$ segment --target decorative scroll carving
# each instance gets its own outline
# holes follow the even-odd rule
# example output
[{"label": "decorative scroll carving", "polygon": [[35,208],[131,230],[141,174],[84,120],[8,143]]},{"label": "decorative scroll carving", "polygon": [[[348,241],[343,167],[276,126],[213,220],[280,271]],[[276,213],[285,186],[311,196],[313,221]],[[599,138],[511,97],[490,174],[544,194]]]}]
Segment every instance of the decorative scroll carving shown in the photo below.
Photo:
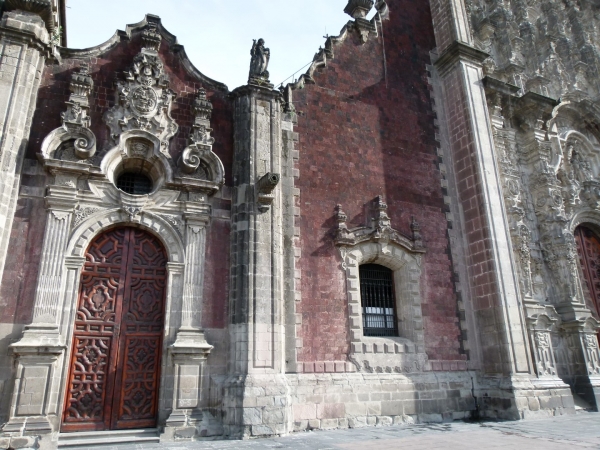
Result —
[{"label": "decorative scroll carving", "polygon": [[279,183],[280,179],[280,174],[272,173],[269,172],[262,176],[258,181],[256,185],[257,195],[257,199],[258,207],[259,211],[264,212],[268,211],[273,202],[275,197],[273,194],[274,190]]},{"label": "decorative scroll carving", "polygon": [[[93,89],[93,81],[90,75],[88,63],[82,63],[78,70],[72,75],[70,85],[70,96],[67,102],[67,110],[61,114],[63,126],[49,133],[42,145],[42,154],[45,159],[85,160],[93,157],[96,151],[96,137],[89,127],[91,126],[91,120],[89,114],[90,105],[89,98]],[[60,153],[56,151],[62,146],[66,146],[68,150]],[[72,148],[66,144],[72,140]]]},{"label": "decorative scroll carving", "polygon": [[176,95],[169,87],[168,77],[165,73],[163,64],[158,54],[161,38],[155,24],[151,23],[143,35],[143,47],[140,53],[135,56],[131,68],[123,74],[123,78],[116,82],[118,103],[105,114],[104,119],[109,128],[113,140],[116,144],[119,136],[125,131],[138,130],[146,131],[157,137],[161,144],[161,150],[164,154],[168,154],[168,147],[170,139],[177,133],[178,126],[170,114],[171,107]]},{"label": "decorative scroll carving", "polygon": [[252,57],[251,59],[248,83],[272,88],[273,86],[269,80],[269,76],[268,67],[270,59],[270,50],[264,46],[265,42],[262,38],[257,40],[259,41],[253,40],[253,45],[250,53]]},{"label": "decorative scroll carving", "polygon": [[73,225],[75,227],[79,225],[84,221],[91,215],[100,211],[102,211],[102,208],[92,207],[83,207],[79,206],[74,210]]},{"label": "decorative scroll carving", "polygon": [[210,120],[213,108],[212,103],[208,100],[205,89],[200,88],[194,103],[195,119],[189,139],[190,144],[183,152],[179,164],[183,172],[189,175],[194,175],[202,165],[207,178],[212,181],[216,177],[218,177],[218,170],[211,170],[211,165],[216,165],[216,156],[212,151],[212,146],[215,140],[211,136]]},{"label": "decorative scroll carving", "polygon": [[347,218],[346,214],[342,210],[341,204],[336,206],[336,218],[338,223],[335,240],[336,246],[353,246],[366,241],[381,242],[393,242],[413,252],[425,253],[418,224],[414,221],[413,237],[417,236],[417,239],[412,239],[405,236],[391,227],[391,221],[386,212],[388,206],[384,201],[382,196],[378,196],[373,204],[374,206],[371,226],[348,229],[346,222]]}]

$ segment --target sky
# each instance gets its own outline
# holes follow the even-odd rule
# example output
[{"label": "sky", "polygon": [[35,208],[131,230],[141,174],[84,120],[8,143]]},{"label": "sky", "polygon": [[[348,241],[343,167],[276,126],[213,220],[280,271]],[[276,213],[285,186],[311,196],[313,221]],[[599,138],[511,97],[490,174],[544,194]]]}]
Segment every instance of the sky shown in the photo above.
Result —
[{"label": "sky", "polygon": [[196,68],[209,77],[226,84],[230,90],[247,83],[250,54],[253,39],[263,38],[271,53],[269,69],[271,82],[277,86],[296,72],[296,78],[307,69],[298,70],[311,62],[319,47],[324,45],[326,34],[337,36],[343,27],[351,18],[343,12],[348,0],[120,0],[67,0],[67,39],[69,48],[86,48],[98,45],[109,39],[117,29],[124,30],[127,24],[138,23],[148,13],[160,16],[164,27],[178,38],[179,44],[184,45],[187,54]]}]

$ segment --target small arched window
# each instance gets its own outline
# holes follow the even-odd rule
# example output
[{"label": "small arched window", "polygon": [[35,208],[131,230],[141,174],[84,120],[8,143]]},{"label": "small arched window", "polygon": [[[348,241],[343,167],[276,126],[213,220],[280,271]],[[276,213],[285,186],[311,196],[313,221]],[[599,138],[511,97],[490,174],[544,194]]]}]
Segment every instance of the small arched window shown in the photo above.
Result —
[{"label": "small arched window", "polygon": [[396,315],[396,304],[394,292],[393,271],[383,266],[375,264],[364,264],[359,267],[360,286],[361,292],[363,327],[363,336],[398,336],[398,331]]}]

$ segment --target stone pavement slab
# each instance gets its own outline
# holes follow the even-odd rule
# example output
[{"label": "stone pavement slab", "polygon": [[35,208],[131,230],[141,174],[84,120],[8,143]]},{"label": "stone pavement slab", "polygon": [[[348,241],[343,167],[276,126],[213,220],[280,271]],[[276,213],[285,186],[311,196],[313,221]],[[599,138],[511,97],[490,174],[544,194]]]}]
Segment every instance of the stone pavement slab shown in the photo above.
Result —
[{"label": "stone pavement slab", "polygon": [[434,449],[451,450],[480,449],[522,449],[533,450],[600,449],[600,413],[581,413],[573,416],[563,416],[538,420],[529,420],[513,422],[484,422],[406,425],[298,433],[286,437],[240,441],[204,441],[180,443],[150,444],[107,446],[95,446],[93,450],[160,450],[263,449],[316,450],[424,450]]}]

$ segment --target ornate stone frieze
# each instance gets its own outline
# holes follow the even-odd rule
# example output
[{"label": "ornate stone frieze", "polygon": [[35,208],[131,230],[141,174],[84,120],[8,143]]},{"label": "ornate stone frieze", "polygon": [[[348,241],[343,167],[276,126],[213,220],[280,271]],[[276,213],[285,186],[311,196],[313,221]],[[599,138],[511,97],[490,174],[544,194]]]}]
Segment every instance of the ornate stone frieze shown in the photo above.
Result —
[{"label": "ornate stone frieze", "polygon": [[599,43],[595,30],[595,23],[600,5],[596,2],[562,2],[555,0],[532,2],[521,0],[469,0],[467,4],[472,25],[475,45],[493,56],[495,69],[493,74],[503,81],[518,85],[524,90],[555,98],[561,98],[573,94],[593,98],[597,96],[599,85],[597,78],[592,74],[597,73],[600,61],[597,56]]},{"label": "ornate stone frieze", "polygon": [[161,143],[161,152],[168,156],[169,141],[178,132],[178,126],[170,114],[171,107],[176,95],[169,87],[168,77],[165,73],[163,63],[157,52],[161,38],[155,24],[150,23],[143,37],[143,49],[134,57],[132,66],[116,83],[118,103],[106,113],[104,119],[110,130],[111,136],[115,144],[122,132],[139,130],[148,132],[156,137]]}]

